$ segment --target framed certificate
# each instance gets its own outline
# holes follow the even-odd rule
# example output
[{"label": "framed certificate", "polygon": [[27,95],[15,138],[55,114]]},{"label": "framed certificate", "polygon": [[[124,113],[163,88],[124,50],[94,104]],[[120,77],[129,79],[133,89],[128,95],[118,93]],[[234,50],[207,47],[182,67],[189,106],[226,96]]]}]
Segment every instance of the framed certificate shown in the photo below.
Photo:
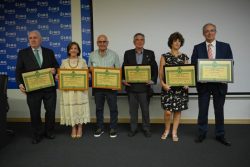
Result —
[{"label": "framed certificate", "polygon": [[171,86],[195,86],[195,66],[193,65],[188,64],[186,65],[168,66],[169,65],[164,66],[164,70],[165,78],[166,83]]},{"label": "framed certificate", "polygon": [[36,70],[38,71],[27,72],[22,74],[23,79],[26,90],[26,92],[30,92],[36,90],[38,90],[44,88],[51,87],[55,85],[53,76],[50,68],[46,68],[48,69]]},{"label": "framed certificate", "polygon": [[232,83],[233,81],[233,60],[229,59],[215,59],[211,60],[205,59],[198,59],[198,66],[197,70],[198,76],[198,82],[225,82]]},{"label": "framed certificate", "polygon": [[121,90],[122,86],[121,85],[121,69],[119,68],[108,68],[94,67],[92,70],[92,87],[95,88],[102,88],[116,90]]},{"label": "framed certificate", "polygon": [[147,65],[138,65],[136,66],[124,66],[125,76],[125,81],[129,83],[146,83],[151,80],[151,66]]},{"label": "framed certificate", "polygon": [[88,69],[59,69],[58,73],[59,79],[59,89],[64,90],[87,90],[88,88],[88,75],[89,77]]}]

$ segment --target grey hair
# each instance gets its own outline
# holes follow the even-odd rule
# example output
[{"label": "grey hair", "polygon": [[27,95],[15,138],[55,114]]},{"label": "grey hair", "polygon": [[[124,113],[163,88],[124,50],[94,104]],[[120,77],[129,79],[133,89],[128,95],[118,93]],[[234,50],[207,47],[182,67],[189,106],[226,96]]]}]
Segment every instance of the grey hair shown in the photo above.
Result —
[{"label": "grey hair", "polygon": [[212,23],[206,23],[203,27],[202,29],[204,34],[204,32],[206,27],[210,25],[214,27],[216,32],[216,25]]},{"label": "grey hair", "polygon": [[138,36],[142,36],[145,40],[145,35],[141,33],[136,33],[133,38],[135,41],[135,38]]},{"label": "grey hair", "polygon": [[42,39],[41,33],[37,30],[33,30],[29,32],[28,31],[28,35],[29,37],[30,33],[35,33]]}]

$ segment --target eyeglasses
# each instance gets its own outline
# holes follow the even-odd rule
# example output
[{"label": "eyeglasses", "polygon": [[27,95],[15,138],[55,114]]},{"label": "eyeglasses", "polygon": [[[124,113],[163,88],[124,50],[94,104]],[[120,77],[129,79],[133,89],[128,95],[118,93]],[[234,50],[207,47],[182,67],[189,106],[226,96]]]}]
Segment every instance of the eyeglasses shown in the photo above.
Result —
[{"label": "eyeglasses", "polygon": [[109,42],[107,41],[97,41],[98,44],[103,44],[101,43],[106,44]]},{"label": "eyeglasses", "polygon": [[205,30],[204,33],[206,33],[213,32],[211,33],[216,32],[216,29],[212,29],[210,30]]}]

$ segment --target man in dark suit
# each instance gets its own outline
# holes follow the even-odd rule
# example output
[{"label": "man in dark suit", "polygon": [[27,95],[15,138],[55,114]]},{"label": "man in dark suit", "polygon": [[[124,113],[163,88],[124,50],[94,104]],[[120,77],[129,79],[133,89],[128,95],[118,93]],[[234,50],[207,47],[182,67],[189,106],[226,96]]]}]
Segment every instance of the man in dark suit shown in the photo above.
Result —
[{"label": "man in dark suit", "polygon": [[[197,86],[198,98],[199,111],[198,120],[198,125],[199,131],[198,138],[194,141],[201,143],[206,138],[206,134],[208,129],[208,113],[210,98],[211,94],[213,97],[214,108],[215,118],[215,130],[216,140],[225,145],[230,146],[230,142],[227,141],[225,137],[224,122],[224,109],[225,97],[227,93],[228,85],[225,83],[217,83],[213,82],[207,83],[202,83],[198,82],[196,88]],[[194,45],[193,53],[191,58],[192,64],[197,65],[198,59],[233,59],[232,51],[229,44],[221,42],[215,40],[216,32],[216,25],[209,23],[203,26],[203,34],[205,38],[205,42],[203,42],[195,46]]]},{"label": "man in dark suit", "polygon": [[139,104],[142,112],[142,126],[144,133],[145,137],[151,137],[150,127],[149,106],[149,102],[150,98],[149,98],[151,91],[151,85],[157,83],[158,72],[158,68],[157,64],[155,60],[155,56],[153,51],[142,48],[144,47],[145,39],[144,34],[138,33],[134,35],[134,41],[135,49],[127,50],[124,55],[124,60],[122,68],[123,74],[123,80],[125,79],[124,72],[124,66],[129,65],[140,65],[138,64],[146,65],[150,65],[151,67],[151,80],[147,83],[128,83],[124,81],[124,85],[126,85],[126,90],[128,94],[129,107],[130,117],[130,131],[128,134],[129,138],[130,137],[134,136],[137,132],[138,131],[137,127],[138,119],[138,112]]},{"label": "man in dark suit", "polygon": [[6,119],[7,113],[9,109],[9,107],[7,97],[7,88],[8,76],[6,75],[0,75],[0,148],[5,145],[7,140],[6,131]]},{"label": "man in dark suit", "polygon": [[9,137],[11,137],[15,134],[13,130],[7,129],[7,123],[6,121],[7,113],[9,110],[8,98],[7,94],[7,90],[8,76],[6,75],[0,75],[0,149],[7,144],[10,139]]},{"label": "man in dark suit", "polygon": [[[23,49],[19,51],[18,56],[16,67],[16,81],[19,87],[20,91],[27,95],[27,103],[29,107],[31,119],[31,125],[34,130],[32,144],[36,144],[40,142],[43,136],[49,139],[54,139],[55,137],[53,131],[55,120],[56,98],[56,87],[51,87],[42,89],[30,92],[26,92],[24,84],[22,77],[22,73],[43,69],[50,68],[53,75],[56,73],[56,69],[59,68],[59,64],[57,62],[53,51],[47,48],[41,47],[42,37],[38,31],[30,31],[28,37],[30,47]],[[42,128],[41,113],[41,106],[42,100],[46,111],[45,116],[45,129]]]}]

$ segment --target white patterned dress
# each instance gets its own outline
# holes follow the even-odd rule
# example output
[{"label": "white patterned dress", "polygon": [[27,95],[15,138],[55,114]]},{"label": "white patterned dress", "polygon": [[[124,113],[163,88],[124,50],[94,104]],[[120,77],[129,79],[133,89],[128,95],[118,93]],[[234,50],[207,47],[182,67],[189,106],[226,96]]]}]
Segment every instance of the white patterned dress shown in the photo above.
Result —
[{"label": "white patterned dress", "polygon": [[[90,111],[89,104],[88,91],[71,91],[61,90],[60,93],[60,123],[61,125],[74,126],[78,124],[82,124],[85,123],[90,122]],[[60,68],[65,69],[82,69],[87,68],[87,65],[84,59],[79,58],[77,59],[68,59],[70,58],[63,60]]]}]

